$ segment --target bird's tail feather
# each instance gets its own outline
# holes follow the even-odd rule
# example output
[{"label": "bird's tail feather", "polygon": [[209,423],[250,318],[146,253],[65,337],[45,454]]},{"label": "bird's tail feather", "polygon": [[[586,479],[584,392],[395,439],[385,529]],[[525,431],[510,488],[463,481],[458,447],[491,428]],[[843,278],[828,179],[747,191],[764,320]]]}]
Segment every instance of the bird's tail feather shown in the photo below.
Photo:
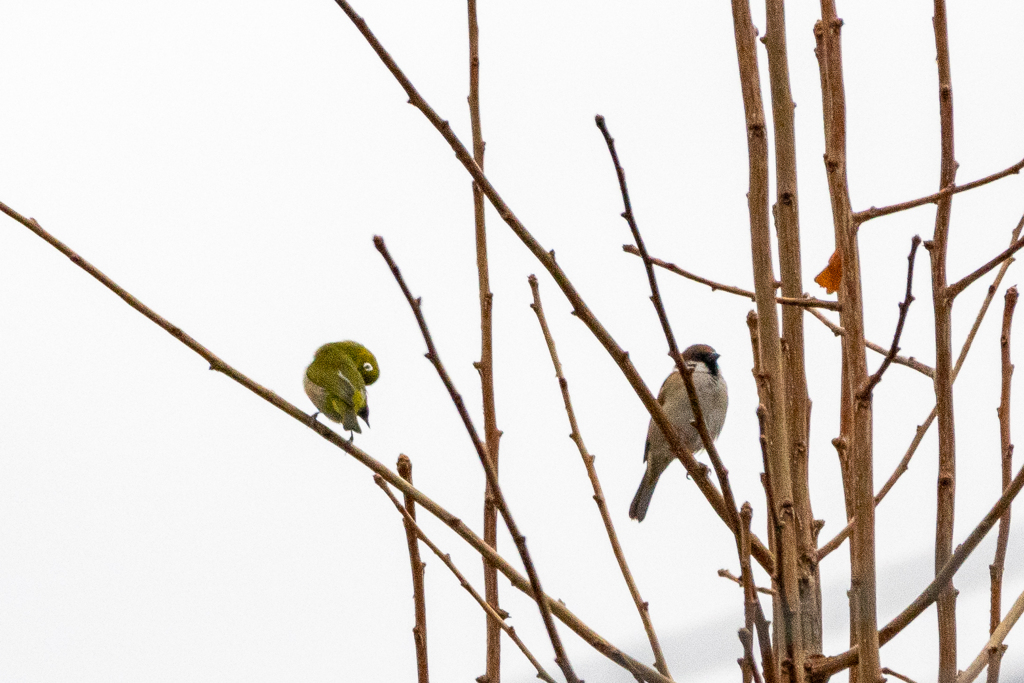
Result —
[{"label": "bird's tail feather", "polygon": [[651,472],[649,469],[645,474],[632,502],[629,511],[629,517],[640,522],[644,520],[659,477],[658,475],[651,476]]}]

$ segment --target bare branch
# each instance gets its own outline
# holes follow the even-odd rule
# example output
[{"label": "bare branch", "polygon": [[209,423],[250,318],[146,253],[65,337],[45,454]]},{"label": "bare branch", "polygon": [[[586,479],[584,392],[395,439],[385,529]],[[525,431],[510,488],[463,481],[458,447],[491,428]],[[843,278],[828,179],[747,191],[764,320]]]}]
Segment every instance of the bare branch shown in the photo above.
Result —
[{"label": "bare branch", "polygon": [[[455,405],[482,464],[496,505],[516,546],[530,581],[533,595],[543,595],[541,583],[527,546],[525,537],[521,534],[508,506],[499,483],[494,465],[488,455],[485,444],[481,441],[460,395],[444,367],[437,352],[421,309],[421,299],[413,297],[397,265],[391,256],[382,237],[374,236],[374,244],[385,260],[411,308],[428,349],[426,357],[434,366]],[[537,600],[538,607],[555,654],[555,660],[569,683],[579,683],[565,651],[551,615],[550,607],[544,600]]]},{"label": "bare branch", "polygon": [[[756,300],[754,292],[737,287],[723,284],[712,281],[684,270],[675,264],[653,257],[649,257],[650,262],[655,265],[688,279],[708,286],[714,291],[719,290],[748,298],[752,301]],[[821,308],[836,311],[841,310],[841,304],[836,301],[823,300],[808,296],[800,297],[775,296],[776,302],[780,304],[804,308]],[[637,256],[641,254],[635,245],[623,245],[623,251]]]},{"label": "bare branch", "polygon": [[[745,626],[740,631],[740,638],[744,647],[744,658],[747,663],[746,667],[756,680],[760,680],[752,651],[752,635],[756,626],[759,632],[767,634],[768,628],[755,587],[750,559],[750,546],[751,524],[753,512],[749,503],[745,502],[740,510],[741,526],[739,549],[740,553],[741,581],[744,591],[744,610]],[[764,647],[761,652],[765,678],[770,683],[775,681],[775,670],[774,653],[770,647]]]},{"label": "bare branch", "polygon": [[979,268],[947,288],[947,298],[950,302],[954,298],[975,281],[989,272],[997,266],[1001,264],[1022,248],[1024,248],[1024,238],[1016,242],[984,265]]},{"label": "bare branch", "polygon": [[[265,387],[255,382],[222,360],[189,335],[144,304],[59,240],[43,229],[34,219],[26,218],[0,201],[0,211],[23,225],[59,251],[144,316],[156,324],[209,363],[210,369],[223,374],[315,432],[327,441],[344,451],[390,484],[411,497],[422,507],[443,522],[506,576],[514,587],[534,600],[539,599],[531,588],[529,580],[523,576],[458,518],[371,456],[340,435]],[[542,598],[554,615],[599,652],[635,676],[651,683],[671,683],[670,679],[621,651],[584,623],[561,602],[543,593]]]},{"label": "bare branch", "polygon": [[[724,578],[742,587],[743,583],[740,578],[737,577],[727,569],[723,568],[717,571],[717,575],[722,578]],[[755,587],[756,592],[766,595],[773,596],[777,595],[777,592],[773,589],[760,586]]]},{"label": "bare branch", "polygon": [[[954,383],[964,363],[983,320],[1001,282],[1013,260],[1011,259],[1003,263],[993,282],[990,286],[972,326],[963,344],[953,371]],[[902,459],[886,483],[875,497],[875,505],[879,504],[899,479],[909,468],[909,463],[928,430],[936,417],[937,409],[933,407],[928,417],[916,430],[915,436]],[[839,547],[852,531],[855,520],[850,519],[842,531],[819,549],[817,556],[819,562],[830,553]],[[1014,244],[1024,227],[1024,215],[1012,233],[1010,242]],[[825,317],[819,318],[827,325],[832,325]],[[812,315],[820,315],[815,311],[811,311]]]},{"label": "bare branch", "polygon": [[[415,501],[410,495],[405,494],[405,525],[412,575],[415,612],[415,624],[413,631],[417,662],[418,683],[429,683],[427,647],[427,636],[424,579],[425,563],[421,562],[415,526]],[[397,471],[402,478],[412,484],[412,466],[411,459],[403,453],[397,461]],[[375,480],[390,493],[380,475],[375,475]]]},{"label": "bare branch", "polygon": [[[954,407],[952,390],[951,293],[947,283],[947,256],[952,200],[951,195],[938,200],[933,238],[926,246],[930,251],[936,352],[935,365],[936,371],[934,384],[938,425],[938,473],[936,490],[937,506],[935,544],[935,572],[939,571],[952,555],[955,510],[956,454]],[[954,185],[957,166],[954,151],[953,97],[945,0],[934,0],[933,26],[937,56],[941,154],[939,186],[940,190]],[[957,669],[956,592],[951,580],[943,588],[937,601],[939,662],[938,667],[938,683],[953,683]]]},{"label": "bare branch", "polygon": [[[878,632],[879,645],[886,644],[936,601],[940,593],[963,564],[1009,507],[1024,485],[1024,467],[1022,467],[992,508],[970,534],[957,548],[950,558],[941,568],[933,580],[913,602]],[[808,664],[813,681],[824,681],[830,676],[857,663],[859,648],[855,647],[839,655],[818,659]]]},{"label": "bare branch", "polygon": [[881,673],[890,675],[895,677],[907,683],[915,683],[912,679],[897,672],[887,667],[883,667],[881,670]]},{"label": "bare branch", "polygon": [[955,683],[971,683],[985,667],[990,662],[990,657],[994,657],[996,652],[1001,652],[1005,647],[1003,641],[1024,612],[1024,592],[1022,592],[1008,612],[1006,616],[994,631],[990,639],[969,667],[958,675]]},{"label": "bare branch", "polygon": [[[1012,460],[1013,446],[1011,442],[1010,419],[1011,381],[1014,367],[1011,362],[1010,343],[1013,314],[1018,298],[1017,287],[1009,287],[1004,298],[1004,310],[1000,340],[1001,370],[1001,398],[998,410],[1001,450],[1001,485],[1004,490],[1009,485],[1012,475]],[[1007,508],[1000,520],[994,561],[990,566],[990,635],[994,634],[998,628],[1001,620],[1001,600],[1003,572],[1008,544],[1011,518],[1011,508]],[[998,683],[1003,647],[991,651],[988,672],[988,683]]]},{"label": "bare branch", "polygon": [[[474,182],[472,187],[480,312],[481,344],[481,355],[479,363],[475,364],[480,374],[484,424],[484,434],[487,451],[497,472],[499,445],[501,433],[497,425],[493,373],[493,334],[492,315],[493,295],[490,291],[484,197],[480,187]],[[485,144],[483,140],[479,100],[479,35],[476,0],[467,0],[469,48],[469,93],[468,97],[473,141],[473,158],[479,168],[483,170]],[[485,623],[487,648],[486,671],[484,675],[488,683],[500,683],[500,650],[501,644],[499,626],[489,618]],[[497,511],[488,483],[484,497],[483,521],[484,539],[493,548],[497,549]],[[490,605],[495,609],[499,609],[497,569],[484,563],[485,594]]]},{"label": "bare branch", "polygon": [[1022,160],[1003,170],[985,177],[962,185],[954,185],[927,196],[912,200],[880,208],[872,207],[866,210],[853,213],[853,219],[855,223],[860,224],[869,220],[928,204],[933,204],[954,194],[973,189],[1011,175],[1018,174],[1024,167],[1024,158]]},{"label": "bare branch", "polygon": [[648,602],[644,601],[636,585],[617,536],[594,464],[594,457],[588,452],[581,435],[572,405],[567,382],[563,374],[553,338],[548,327],[541,301],[538,281],[534,275],[530,275],[528,279],[533,295],[533,302],[531,306],[537,317],[553,364],[571,429],[570,437],[578,448],[594,492],[594,497],[615,557],[634,603],[638,611],[655,657],[655,666],[665,677],[671,677],[668,667],[650,616]]},{"label": "bare branch", "polygon": [[884,373],[893,361],[899,350],[899,343],[910,305],[914,299],[912,294],[913,274],[914,263],[917,249],[921,242],[920,236],[915,235],[913,239],[910,253],[908,257],[908,265],[906,291],[904,302],[899,305],[899,317],[891,347],[884,360],[876,372],[872,374],[867,383],[858,394],[859,399],[870,397],[874,388],[881,380]]},{"label": "bare branch", "polygon": [[[893,359],[894,363],[902,365],[917,371],[931,379],[934,375],[934,369],[926,364],[919,361],[913,357],[907,357],[897,354]],[[835,324],[822,314],[814,310],[807,311],[824,324],[837,337],[845,336],[845,330],[840,326]],[[865,340],[865,347],[884,356],[888,354],[888,350],[881,346],[868,340]]]},{"label": "bare branch", "polygon": [[[696,485],[720,518],[736,533],[723,498],[708,476],[706,469],[698,463],[672,428],[670,420],[629,359],[627,352],[619,346],[589,308],[555,259],[552,252],[545,250],[513,213],[452,130],[450,124],[439,116],[423,98],[370,30],[365,22],[346,0],[335,0],[405,91],[411,104],[421,112],[449,144],[459,161],[482,190],[502,219],[547,270],[573,308],[573,314],[584,323],[613,359],[654,420],[665,433],[671,432],[668,437],[671,448],[683,462]],[[752,548],[753,557],[768,571],[774,567],[774,558],[761,541],[754,536]]]},{"label": "bare branch", "polygon": [[391,491],[382,477],[374,474],[374,481],[388,496],[397,509],[403,516],[406,528],[411,530],[414,540],[419,537],[430,549],[449,569],[459,581],[461,586],[468,592],[487,614],[490,620],[496,623],[500,630],[504,630],[537,670],[537,677],[549,683],[555,683],[554,679],[548,674],[517,635],[514,628],[509,626],[504,620],[509,614],[498,611],[476,591],[452,561],[450,555],[442,552],[426,535],[409,512],[408,507],[404,508]]}]

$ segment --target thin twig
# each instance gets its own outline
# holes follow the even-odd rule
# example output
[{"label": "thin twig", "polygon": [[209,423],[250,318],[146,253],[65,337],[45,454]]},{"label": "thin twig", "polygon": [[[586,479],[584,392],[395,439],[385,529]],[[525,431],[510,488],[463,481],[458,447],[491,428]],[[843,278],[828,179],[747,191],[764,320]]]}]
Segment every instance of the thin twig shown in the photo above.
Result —
[{"label": "thin twig", "polygon": [[[669,445],[681,460],[698,488],[720,518],[736,533],[723,498],[707,474],[706,468],[698,463],[675,432],[667,415],[643,380],[624,349],[619,346],[589,308],[554,257],[553,252],[546,251],[519,220],[475,162],[467,149],[453,132],[449,123],[441,118],[423,98],[370,30],[365,22],[346,0],[335,0],[398,82],[409,97],[409,102],[421,112],[448,143],[459,161],[479,186],[502,219],[544,267],[572,306],[572,313],[584,323],[613,359],[653,419],[668,436]],[[752,540],[752,552],[754,557],[768,572],[774,567],[774,557],[756,536]]]},{"label": "thin twig", "polygon": [[[955,574],[1009,507],[1024,485],[1024,467],[1022,467],[994,505],[972,532],[957,548],[950,558],[941,568],[933,580],[913,602],[878,632],[879,645],[886,644],[936,601],[939,595]],[[824,681],[830,676],[857,663],[859,648],[855,647],[838,655],[815,660],[808,664],[813,681]]]},{"label": "thin twig", "polygon": [[853,219],[855,223],[860,224],[869,220],[928,204],[933,204],[954,194],[973,189],[1011,175],[1018,174],[1024,167],[1024,158],[1022,160],[1003,170],[985,177],[962,185],[954,185],[927,196],[912,200],[880,208],[872,207],[866,210],[853,213]]},{"label": "thin twig", "polygon": [[947,287],[947,299],[950,301],[959,294],[971,284],[1005,261],[1022,248],[1024,248],[1024,239],[1021,239],[982,266],[952,285]]},{"label": "thin twig", "polygon": [[858,393],[858,398],[862,399],[870,397],[875,386],[880,382],[883,375],[899,351],[899,343],[910,305],[914,299],[912,291],[914,263],[917,249],[921,242],[920,236],[915,235],[912,240],[911,250],[908,259],[908,266],[905,299],[899,306],[899,317],[890,349],[878,370],[870,376],[867,383]]},{"label": "thin twig", "polygon": [[986,644],[969,667],[957,676],[955,683],[971,683],[985,667],[994,653],[1005,648],[1003,641],[1024,612],[1024,592],[1022,592],[1008,612],[1006,616],[994,631]]},{"label": "thin twig", "polygon": [[549,683],[555,683],[554,679],[550,676],[517,635],[514,628],[509,626],[505,621],[507,613],[497,611],[478,593],[461,573],[451,559],[450,554],[443,553],[426,535],[409,513],[401,504],[391,491],[382,477],[374,474],[374,481],[388,496],[397,509],[403,516],[406,528],[411,529],[414,539],[418,538],[424,542],[430,549],[449,569],[459,581],[461,586],[468,592],[487,614],[490,621],[495,622],[500,630],[504,630],[537,670],[537,677]]},{"label": "thin twig", "polygon": [[895,677],[907,683],[916,683],[912,679],[897,672],[887,667],[884,667],[881,669],[881,673],[890,675]]},{"label": "thin twig", "polygon": [[[902,365],[917,371],[930,378],[934,378],[934,369],[912,357],[905,357],[897,354],[893,359],[894,363]],[[845,331],[841,326],[837,325],[819,312],[812,309],[808,309],[809,313],[825,325],[837,337],[845,336]],[[869,340],[865,340],[865,347],[884,356],[888,353],[887,349]]]},{"label": "thin twig", "polygon": [[[717,575],[722,578],[724,578],[742,587],[743,583],[740,578],[731,573],[728,569],[722,568],[717,571]],[[771,596],[776,596],[777,592],[773,589],[760,586],[756,586],[755,590],[759,593]]]},{"label": "thin twig", "polygon": [[[963,344],[953,371],[954,383],[964,363],[983,320],[1001,282],[1013,259],[1004,262],[993,282],[990,286],[972,326]],[[875,498],[876,507],[892,488],[896,482],[909,468],[909,463],[936,417],[937,408],[933,407],[929,415],[923,423],[918,426],[913,439],[904,456]],[[852,531],[855,520],[850,519],[846,527],[827,543],[820,547],[817,556],[819,562],[830,553],[839,547]],[[1014,243],[1024,228],[1024,214],[1012,233],[1010,243]],[[812,315],[817,315],[816,311],[811,311]],[[828,320],[822,320],[828,324]]]},{"label": "thin twig", "polygon": [[[484,437],[488,453],[497,473],[499,448],[501,433],[497,425],[493,373],[492,315],[493,295],[490,291],[484,197],[478,185],[474,181],[472,188],[480,313],[481,343],[481,355],[479,363],[475,364],[480,374],[484,423]],[[468,0],[469,72],[470,79],[468,100],[472,132],[474,161],[480,169],[484,169],[484,155],[485,145],[482,135],[479,98],[479,34],[476,0]],[[487,648],[485,683],[500,683],[500,633],[496,622],[488,619],[485,623]],[[488,483],[484,497],[483,522],[484,540],[497,549],[497,512]],[[490,605],[495,609],[499,609],[497,569],[484,563],[485,594]]]},{"label": "thin twig", "polygon": [[532,591],[529,581],[489,546],[458,518],[371,456],[325,425],[268,389],[257,383],[222,360],[189,335],[144,304],[55,237],[43,229],[35,219],[26,218],[0,201],[0,210],[30,230],[63,254],[133,308],[208,362],[211,370],[220,372],[299,422],[351,456],[405,494],[409,495],[422,507],[443,522],[490,562],[496,565],[501,573],[508,578],[513,586],[534,600],[543,599],[559,619],[599,652],[634,675],[652,683],[671,683],[669,679],[650,667],[621,651],[584,623],[562,603],[545,594],[539,597]]},{"label": "thin twig", "polygon": [[556,347],[545,317],[539,291],[539,285],[535,275],[530,275],[528,280],[533,296],[532,310],[535,312],[553,364],[571,430],[570,437],[576,445],[582,459],[594,492],[594,497],[615,557],[641,619],[655,658],[655,666],[664,676],[671,677],[668,667],[650,616],[648,602],[644,601],[637,587],[618,539],[596,470],[594,463],[594,456],[589,453],[582,438],[571,401],[567,381],[563,374]]},{"label": "thin twig", "polygon": [[[999,418],[1001,465],[1001,486],[1004,490],[1009,485],[1012,475],[1012,456],[1014,447],[1011,441],[1010,420],[1011,380],[1014,368],[1011,362],[1011,348],[1010,344],[1013,314],[1018,298],[1018,291],[1016,287],[1009,287],[1004,298],[1004,309],[1000,342],[1001,370],[1001,398],[997,413]],[[997,535],[996,551],[993,562],[990,566],[990,635],[994,634],[1001,622],[1001,603],[1002,581],[1006,554],[1008,545],[1011,519],[1011,508],[1007,508],[1000,520]],[[992,650],[988,671],[988,683],[998,683],[1003,647]]]},{"label": "thin twig", "polygon": [[[723,284],[712,281],[682,269],[675,264],[653,257],[649,257],[650,263],[688,279],[708,286],[714,291],[719,290],[748,298],[752,301],[756,300],[754,292],[737,287]],[[836,311],[841,310],[841,304],[836,301],[823,300],[808,296],[797,297],[775,296],[776,302],[783,305],[794,306],[804,308],[821,308]],[[622,247],[624,252],[640,256],[638,249],[633,245],[626,244]]]},{"label": "thin twig", "polygon": [[[525,536],[520,532],[508,506],[499,483],[496,470],[488,455],[485,444],[481,441],[462,399],[439,357],[422,312],[421,299],[413,297],[396,263],[391,256],[382,237],[378,235],[373,238],[375,247],[381,253],[412,310],[428,349],[426,357],[433,365],[449,394],[464,424],[483,467],[496,505],[516,546],[528,576],[534,594],[540,596],[543,592],[540,579],[527,546]],[[547,602],[539,599],[537,603],[547,632],[555,653],[555,660],[569,683],[579,683],[563,646]]]},{"label": "thin twig", "polygon": [[[417,661],[418,683],[429,683],[427,647],[427,632],[424,583],[424,570],[426,565],[421,561],[415,526],[415,501],[410,495],[405,494],[405,526],[412,576],[415,612],[415,624],[413,631]],[[412,461],[406,454],[400,454],[397,463],[398,475],[412,484]],[[386,483],[376,474],[375,478],[381,486],[386,487]]]}]

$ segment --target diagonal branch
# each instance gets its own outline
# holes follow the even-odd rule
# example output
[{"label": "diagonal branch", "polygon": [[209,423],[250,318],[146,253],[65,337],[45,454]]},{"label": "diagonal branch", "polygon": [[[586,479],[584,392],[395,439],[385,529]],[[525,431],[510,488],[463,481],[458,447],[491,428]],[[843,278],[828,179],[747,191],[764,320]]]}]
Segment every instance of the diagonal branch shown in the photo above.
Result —
[{"label": "diagonal branch", "polygon": [[1006,616],[994,630],[989,640],[969,667],[957,676],[956,683],[970,683],[977,677],[987,664],[991,667],[990,659],[996,652],[1000,651],[1006,647],[1003,642],[1010,631],[1024,612],[1024,592],[1022,592],[1008,612]]},{"label": "diagonal branch", "polygon": [[1011,175],[1018,174],[1024,167],[1024,158],[1022,160],[1003,170],[980,179],[961,185],[954,185],[927,196],[912,200],[880,208],[872,207],[866,210],[853,213],[853,221],[858,225],[872,219],[888,215],[927,204],[933,204],[954,194],[973,189]]},{"label": "diagonal branch", "polygon": [[[0,201],[0,211],[23,225],[60,252],[136,310],[209,363],[210,369],[223,374],[318,434],[333,445],[344,451],[393,486],[414,499],[416,503],[443,522],[506,576],[514,587],[535,601],[539,598],[532,590],[529,580],[523,576],[458,518],[368,454],[343,437],[264,386],[257,383],[225,362],[189,335],[147,306],[58,239],[43,229],[35,219],[27,218]],[[670,683],[670,679],[621,651],[584,623],[561,602],[543,593],[541,597],[558,618],[600,653],[642,680],[654,683]]]},{"label": "diagonal branch", "polygon": [[[549,252],[538,242],[515,215],[473,159],[466,148],[452,130],[450,124],[439,116],[423,98],[370,30],[365,22],[346,0],[335,0],[405,91],[411,104],[421,112],[449,144],[459,161],[479,186],[502,219],[544,267],[551,276],[573,308],[572,313],[584,323],[613,359],[653,419],[668,436],[670,446],[681,460],[701,492],[719,517],[736,533],[724,499],[708,476],[705,468],[696,461],[671,426],[671,422],[629,358],[627,352],[619,346],[589,308],[554,257],[553,251]],[[752,555],[767,571],[774,571],[774,557],[756,536],[752,538]]]},{"label": "diagonal branch", "polygon": [[[748,298],[752,301],[756,301],[754,292],[737,287],[718,283],[689,272],[672,263],[653,257],[648,257],[651,263],[690,280],[709,286],[713,291],[720,290]],[[776,296],[776,302],[780,304],[808,308],[820,308],[837,311],[841,310],[840,302],[819,299],[812,297],[794,297]],[[641,255],[636,246],[627,244],[622,247],[624,252],[637,256]]]},{"label": "diagonal branch", "polygon": [[422,540],[439,559],[446,565],[459,581],[461,586],[468,592],[487,614],[490,620],[498,625],[499,629],[504,630],[520,649],[537,670],[537,677],[549,683],[555,683],[554,679],[548,674],[517,635],[514,628],[509,626],[505,621],[507,613],[499,612],[478,593],[461,573],[451,559],[450,554],[443,553],[425,534],[408,510],[404,508],[391,491],[382,477],[374,474],[374,481],[387,495],[396,508],[403,515],[405,527],[410,530],[414,539]]},{"label": "diagonal branch", "polygon": [[877,371],[871,375],[866,384],[858,393],[858,399],[869,398],[875,386],[880,382],[883,375],[893,361],[899,350],[899,343],[910,306],[914,298],[912,294],[913,273],[916,251],[921,242],[920,236],[915,235],[912,241],[911,251],[908,257],[908,265],[906,291],[904,302],[898,305],[900,311],[898,321],[890,349]]},{"label": "diagonal branch", "polygon": [[[934,378],[934,369],[912,357],[906,357],[897,354],[894,358],[893,362],[913,369],[930,378]],[[835,336],[840,337],[845,336],[846,332],[844,328],[834,323],[818,311],[809,308],[808,312],[828,328]],[[881,346],[869,340],[865,340],[865,347],[883,356],[887,355],[888,350]]]},{"label": "diagonal branch", "polygon": [[993,269],[1001,264],[1022,248],[1024,248],[1024,238],[1015,242],[1009,247],[984,265],[958,281],[946,288],[947,296],[947,300],[950,302],[959,294],[970,285]]},{"label": "diagonal branch", "polygon": [[644,263],[651,291],[651,300],[655,308],[669,347],[669,355],[673,360],[684,382],[694,417],[693,424],[697,430],[718,477],[732,527],[738,543],[740,536],[740,518],[728,478],[728,472],[720,458],[712,438],[707,430],[706,423],[692,378],[693,370],[681,357],[660,294],[652,264],[633,214],[624,171],[619,161],[614,142],[608,130],[603,116],[598,115],[595,120],[606,142],[617,176],[624,206],[624,211],[621,215],[627,222],[633,235],[638,250]]},{"label": "diagonal branch", "polygon": [[[426,357],[434,366],[458,411],[484,469],[488,483],[496,505],[516,546],[529,578],[534,596],[543,594],[540,579],[527,546],[525,536],[520,532],[508,506],[499,483],[495,466],[488,454],[486,446],[480,439],[461,397],[441,361],[434,344],[421,309],[421,299],[413,297],[397,265],[391,256],[382,237],[374,236],[374,244],[385,260],[413,312],[428,349]],[[550,608],[546,602],[538,599],[537,603],[547,632],[555,653],[555,660],[569,683],[579,683],[563,646],[552,617]]]},{"label": "diagonal branch", "polygon": [[[957,548],[950,558],[940,569],[933,580],[913,602],[878,632],[879,646],[886,644],[936,601],[940,594],[955,574],[1009,507],[1024,485],[1024,467],[1022,467],[991,509],[972,532]],[[858,660],[858,648],[855,647],[841,654],[816,660],[808,664],[812,680],[823,681],[836,673],[856,664]]]},{"label": "diagonal branch", "polygon": [[671,677],[669,670],[649,613],[649,605],[641,596],[627,562],[612,521],[594,463],[594,456],[589,453],[584,443],[577,423],[568,388],[568,383],[563,374],[553,338],[548,327],[541,301],[538,281],[534,275],[530,275],[528,279],[533,295],[533,302],[531,306],[537,317],[553,364],[571,429],[570,437],[578,448],[594,492],[594,499],[597,505],[616,560],[641,619],[655,658],[655,666],[664,676]]}]

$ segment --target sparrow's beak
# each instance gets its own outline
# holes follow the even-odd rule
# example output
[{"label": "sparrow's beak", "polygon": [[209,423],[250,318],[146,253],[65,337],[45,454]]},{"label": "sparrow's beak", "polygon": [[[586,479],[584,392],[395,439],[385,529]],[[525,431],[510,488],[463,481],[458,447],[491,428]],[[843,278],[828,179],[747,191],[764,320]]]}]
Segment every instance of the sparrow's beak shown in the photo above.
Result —
[{"label": "sparrow's beak", "polygon": [[718,353],[716,352],[712,354],[712,360],[714,361],[718,361],[716,360],[722,356]]}]

